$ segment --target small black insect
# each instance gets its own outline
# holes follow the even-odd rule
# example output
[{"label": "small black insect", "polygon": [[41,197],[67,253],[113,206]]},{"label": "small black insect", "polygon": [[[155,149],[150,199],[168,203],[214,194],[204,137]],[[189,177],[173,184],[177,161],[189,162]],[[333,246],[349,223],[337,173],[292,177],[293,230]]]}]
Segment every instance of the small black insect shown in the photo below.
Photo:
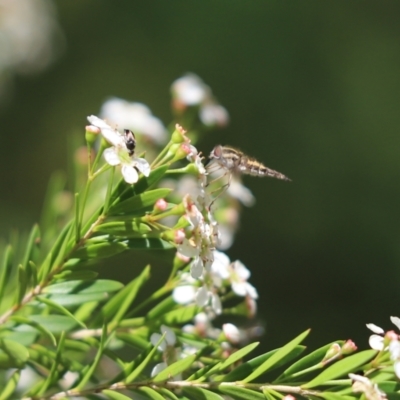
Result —
[{"label": "small black insect", "polygon": [[136,145],[136,141],[134,133],[130,130],[126,129],[124,129],[125,137],[125,144],[129,154],[129,156],[132,156],[134,153]]}]

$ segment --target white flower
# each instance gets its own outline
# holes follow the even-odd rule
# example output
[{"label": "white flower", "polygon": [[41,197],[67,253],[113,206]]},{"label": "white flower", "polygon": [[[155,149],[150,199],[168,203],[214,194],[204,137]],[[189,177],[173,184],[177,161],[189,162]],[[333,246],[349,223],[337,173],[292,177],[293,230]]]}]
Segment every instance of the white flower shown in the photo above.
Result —
[{"label": "white flower", "polygon": [[88,117],[89,122],[93,125],[101,129],[101,132],[106,141],[113,146],[104,150],[104,157],[108,164],[113,165],[111,166],[121,165],[121,172],[126,182],[132,184],[137,182],[139,177],[138,170],[145,176],[149,176],[150,172],[150,164],[143,158],[139,158],[130,156],[126,145],[124,136],[120,134],[117,130],[112,129],[106,122],[93,115]]},{"label": "white flower", "polygon": [[131,102],[115,97],[108,100],[103,104],[100,113],[103,118],[113,122],[118,122],[119,125],[124,128],[130,129],[137,134],[146,136],[157,144],[163,144],[167,141],[168,137],[167,131],[162,123],[159,119],[152,115],[151,111],[148,107],[141,103]]},{"label": "white flower", "polygon": [[173,97],[181,103],[187,106],[193,106],[202,103],[209,94],[210,90],[198,76],[194,74],[187,74],[182,77],[178,79],[173,82],[171,88]]},{"label": "white flower", "polygon": [[163,334],[166,334],[164,338],[158,346],[158,350],[161,351],[165,351],[170,345],[170,347],[174,347],[176,343],[176,337],[174,331],[168,327],[164,325],[161,325],[161,329],[160,329],[162,334],[154,333],[151,335],[150,340],[153,345],[157,345]]},{"label": "white flower", "polygon": [[227,323],[222,325],[222,329],[226,337],[231,343],[236,344],[240,342],[241,338],[241,333],[239,329],[234,325],[230,323]]},{"label": "white flower", "polygon": [[255,202],[255,198],[251,191],[245,186],[242,184],[240,180],[236,178],[232,178],[229,187],[228,185],[227,193],[231,196],[239,200],[244,205],[248,207],[254,206]]},{"label": "white flower", "polygon": [[232,290],[239,296],[249,296],[254,299],[258,299],[258,294],[256,290],[252,285],[247,282],[247,280],[250,276],[250,271],[245,267],[243,263],[238,260],[231,264],[231,282]]},{"label": "white flower", "polygon": [[354,381],[352,387],[354,393],[364,393],[365,397],[369,400],[380,400],[386,398],[386,394],[379,389],[376,383],[374,383],[367,378],[367,377],[350,373],[349,377]]},{"label": "white flower", "polygon": [[229,115],[227,110],[221,105],[212,101],[203,105],[200,109],[200,119],[204,125],[209,126],[218,126],[222,127],[227,125],[229,121]]}]

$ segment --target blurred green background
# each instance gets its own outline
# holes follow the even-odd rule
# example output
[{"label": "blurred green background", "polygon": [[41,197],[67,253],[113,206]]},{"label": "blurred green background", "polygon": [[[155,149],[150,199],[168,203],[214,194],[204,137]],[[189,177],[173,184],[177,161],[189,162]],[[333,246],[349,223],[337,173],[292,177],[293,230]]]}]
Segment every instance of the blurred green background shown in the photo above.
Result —
[{"label": "blurred green background", "polygon": [[[234,145],[293,179],[290,184],[276,180],[249,178],[244,181],[257,197],[256,206],[243,211],[235,244],[228,252],[232,260],[239,258],[252,272],[251,281],[259,291],[259,318],[266,323],[266,333],[262,340],[266,348],[281,345],[308,327],[314,328],[309,343],[317,345],[340,338],[351,338],[364,349],[369,335],[364,323],[372,322],[390,329],[389,315],[400,315],[397,295],[400,283],[399,263],[400,143],[400,1],[337,1],[231,0],[175,1],[97,0],[55,1],[57,16],[64,38],[55,47],[64,50],[58,60],[45,70],[33,75],[9,74],[8,88],[0,109],[1,142],[0,151],[0,236],[7,239],[10,229],[27,230],[38,219],[47,183],[53,170],[67,168],[68,137],[84,130],[87,115],[96,114],[105,98],[112,96],[145,103],[166,124],[171,120],[169,87],[172,81],[189,71],[198,74],[213,90],[218,99],[229,111],[231,118],[228,128],[208,135],[197,146],[207,154],[217,143]],[[104,264],[102,274],[121,280],[132,279],[138,267],[131,255],[123,255],[119,266]]]}]

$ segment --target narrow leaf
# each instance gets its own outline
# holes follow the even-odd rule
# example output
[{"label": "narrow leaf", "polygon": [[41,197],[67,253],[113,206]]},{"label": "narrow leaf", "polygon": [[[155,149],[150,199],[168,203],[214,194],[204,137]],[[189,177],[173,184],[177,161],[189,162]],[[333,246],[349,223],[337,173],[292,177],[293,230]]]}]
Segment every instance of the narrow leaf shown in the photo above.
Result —
[{"label": "narrow leaf", "polygon": [[139,290],[150,277],[150,268],[148,265],[137,278],[132,281],[124,288],[111,299],[109,301],[102,309],[102,315],[106,320],[110,320],[112,317],[111,326],[115,327],[123,317],[132,303],[135,299]]},{"label": "narrow leaf", "polygon": [[235,399],[252,400],[265,400],[264,394],[249,389],[236,386],[235,387],[229,386],[224,386],[222,385],[218,387],[218,391],[231,396]]},{"label": "narrow leaf", "polygon": [[126,396],[123,394],[119,392],[112,390],[106,389],[102,391],[102,394],[105,394],[109,399],[114,400],[131,400],[131,398]]},{"label": "narrow leaf", "polygon": [[165,400],[165,398],[155,390],[149,387],[144,386],[142,387],[141,387],[136,391],[140,392],[145,393],[145,395],[154,400]]},{"label": "narrow leaf", "polygon": [[51,285],[47,287],[43,290],[43,293],[50,294],[79,294],[104,293],[113,292],[119,290],[125,285],[117,281],[100,279],[101,280],[94,280],[90,281],[86,280],[72,280],[64,282]]},{"label": "narrow leaf", "polygon": [[56,280],[95,280],[98,275],[98,273],[94,271],[90,270],[81,270],[77,271],[69,270],[65,270],[55,275],[54,278]]},{"label": "narrow leaf", "polygon": [[338,343],[340,345],[344,343],[344,341],[336,341],[338,342],[333,342],[326,345],[316,350],[297,361],[284,371],[273,383],[277,383],[281,381],[286,378],[290,378],[294,374],[300,371],[305,370],[318,364],[322,361],[327,352],[332,346],[334,343]]},{"label": "narrow leaf", "polygon": [[189,395],[190,399],[207,400],[224,400],[224,398],[219,395],[218,394],[202,388],[192,387],[183,387],[183,392]]},{"label": "narrow leaf", "polygon": [[27,283],[27,278],[25,270],[23,266],[19,264],[18,269],[18,286],[17,303],[20,304],[26,292],[28,281]]},{"label": "narrow leaf", "polygon": [[353,400],[356,398],[352,396],[347,396],[345,395],[332,392],[322,392],[318,394],[318,397],[320,397],[326,400]]},{"label": "narrow leaf", "polygon": [[13,395],[19,381],[20,377],[20,371],[14,371],[11,376],[7,379],[7,382],[5,386],[0,395],[0,400],[6,400],[12,395]]},{"label": "narrow leaf", "polygon": [[81,235],[81,227],[80,210],[79,197],[79,193],[75,193],[75,204],[74,202],[75,210],[74,228],[75,232],[75,242],[78,243],[80,239]]},{"label": "narrow leaf", "polygon": [[107,331],[107,325],[104,325],[103,328],[99,346],[96,356],[94,360],[91,364],[90,367],[81,379],[79,383],[76,387],[77,390],[81,389],[85,386],[92,376],[100,361],[106,346],[106,342],[111,339],[112,336],[106,337],[108,336]]},{"label": "narrow leaf", "polygon": [[133,238],[126,241],[127,246],[131,249],[144,250],[164,250],[175,249],[175,246],[161,239],[155,238],[142,238],[144,239],[138,238]]},{"label": "narrow leaf", "polygon": [[188,306],[183,306],[180,308],[166,313],[160,316],[161,321],[167,325],[183,324],[193,320],[194,317],[200,312],[200,308],[195,305],[190,305]]},{"label": "narrow leaf", "polygon": [[54,346],[58,346],[56,340],[54,336],[48,329],[34,321],[33,321],[28,318],[21,316],[15,315],[10,318],[10,319],[18,323],[19,324],[24,324],[32,327],[44,335],[49,337],[51,341]]},{"label": "narrow leaf", "polygon": [[110,207],[109,211],[109,215],[116,215],[121,213],[128,214],[133,212],[137,212],[142,209],[154,205],[156,201],[167,196],[171,191],[173,189],[165,188],[160,188],[158,189],[150,190],[140,194],[134,196],[116,204],[116,205]]},{"label": "narrow leaf", "polygon": [[36,322],[44,327],[50,331],[54,333],[60,333],[64,331],[68,332],[74,328],[77,324],[75,319],[66,316],[54,315],[30,315],[30,319]]},{"label": "narrow leaf", "polygon": [[46,297],[41,298],[46,298],[61,306],[68,307],[73,307],[78,305],[82,305],[83,303],[92,302],[96,302],[98,303],[106,300],[110,298],[109,294],[105,292],[97,292],[99,293],[77,294],[70,294],[54,295],[50,295]]},{"label": "narrow leaf", "polygon": [[136,379],[148,365],[153,359],[158,347],[165,337],[165,332],[160,338],[156,345],[153,347],[145,358],[131,373],[126,379],[125,381],[126,383],[130,383]]},{"label": "narrow leaf", "polygon": [[78,324],[84,328],[86,328],[86,325],[82,322],[77,319],[74,315],[61,305],[47,298],[40,296],[36,298],[37,300],[38,301],[63,314],[71,318]]},{"label": "narrow leaf", "polygon": [[196,360],[197,356],[198,355],[194,354],[187,357],[177,361],[169,366],[163,370],[153,378],[153,382],[159,382],[167,380],[174,376],[175,376],[185,371],[189,368],[190,368],[194,361]]},{"label": "narrow leaf", "polygon": [[[233,370],[226,375],[223,375],[214,377],[214,380],[220,382],[229,382],[238,381],[248,376],[253,372],[261,365],[265,362],[281,349],[278,348],[256,357],[250,360],[243,363]],[[297,345],[291,352],[284,357],[269,370],[270,372],[275,369],[280,367],[299,355],[305,350],[305,346]]]},{"label": "narrow leaf", "polygon": [[28,349],[24,346],[16,342],[12,341],[8,339],[0,339],[0,369],[11,368],[22,368],[25,364],[29,357]]},{"label": "narrow leaf", "polygon": [[110,235],[128,237],[141,237],[145,234],[150,233],[152,230],[147,224],[140,222],[140,219],[135,219],[135,218],[128,221],[117,221],[107,222],[96,227],[95,232],[105,233]]},{"label": "narrow leaf", "polygon": [[28,262],[31,260],[35,261],[35,254],[34,254],[40,242],[40,234],[39,227],[36,223],[32,229],[29,236],[28,241],[26,245],[26,249],[23,260],[22,265],[25,270],[28,265]]},{"label": "narrow leaf", "polygon": [[252,373],[248,377],[243,380],[243,382],[250,382],[258,377],[270,369],[293,350],[296,346],[302,342],[306,337],[309,334],[310,330],[307,330],[281,348],[261,365]]},{"label": "narrow leaf", "polygon": [[94,259],[110,257],[118,254],[126,250],[128,247],[125,243],[119,242],[106,242],[98,244],[90,244],[89,241],[85,247],[81,248],[74,252],[73,257],[83,259]]},{"label": "narrow leaf", "polygon": [[7,282],[9,282],[10,274],[12,269],[13,261],[13,253],[11,245],[8,245],[5,249],[4,253],[1,267],[0,272],[0,304],[3,297],[5,289],[6,283]]},{"label": "narrow leaf", "polygon": [[358,370],[362,366],[376,356],[377,352],[376,350],[367,350],[354,354],[343,359],[330,366],[309,382],[301,386],[304,388],[310,388],[315,387],[328,381],[338,378],[342,376],[347,376],[348,373]]}]

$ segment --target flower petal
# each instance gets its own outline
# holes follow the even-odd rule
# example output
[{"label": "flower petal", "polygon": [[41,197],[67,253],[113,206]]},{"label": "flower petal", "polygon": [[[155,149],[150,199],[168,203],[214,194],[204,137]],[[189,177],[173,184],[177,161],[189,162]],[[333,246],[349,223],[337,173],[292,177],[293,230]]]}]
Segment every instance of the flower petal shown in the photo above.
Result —
[{"label": "flower petal", "polygon": [[150,165],[149,165],[148,161],[143,158],[136,158],[134,161],[137,168],[144,176],[148,177],[151,171]]},{"label": "flower petal", "polygon": [[164,325],[161,325],[161,332],[166,334],[165,339],[168,345],[170,346],[174,346],[176,342],[176,336],[173,330],[170,328]]},{"label": "flower petal", "polygon": [[198,279],[202,276],[203,272],[203,264],[202,260],[198,257],[196,257],[192,262],[190,267],[190,271],[191,275],[194,279]]},{"label": "flower petal", "polygon": [[383,329],[374,324],[370,323],[365,325],[367,326],[367,328],[371,330],[373,333],[378,334],[383,334],[386,332]]},{"label": "flower petal", "polygon": [[384,338],[381,336],[374,334],[370,336],[369,340],[369,344],[372,349],[380,351],[384,349]]},{"label": "flower petal", "polygon": [[139,177],[137,172],[135,168],[129,165],[123,164],[125,165],[122,165],[121,171],[125,181],[128,183],[133,184],[137,182]]},{"label": "flower petal", "polygon": [[188,285],[184,285],[186,286],[179,286],[174,289],[172,295],[173,300],[177,303],[180,304],[186,304],[190,303],[194,300],[196,291],[195,290],[194,286]]},{"label": "flower petal", "polygon": [[121,162],[119,157],[117,153],[113,147],[112,147],[104,150],[103,154],[106,161],[109,165],[115,166],[120,164]]},{"label": "flower petal", "polygon": [[207,287],[203,286],[197,291],[196,296],[196,304],[201,307],[205,306],[207,303],[209,299],[209,295]]}]

